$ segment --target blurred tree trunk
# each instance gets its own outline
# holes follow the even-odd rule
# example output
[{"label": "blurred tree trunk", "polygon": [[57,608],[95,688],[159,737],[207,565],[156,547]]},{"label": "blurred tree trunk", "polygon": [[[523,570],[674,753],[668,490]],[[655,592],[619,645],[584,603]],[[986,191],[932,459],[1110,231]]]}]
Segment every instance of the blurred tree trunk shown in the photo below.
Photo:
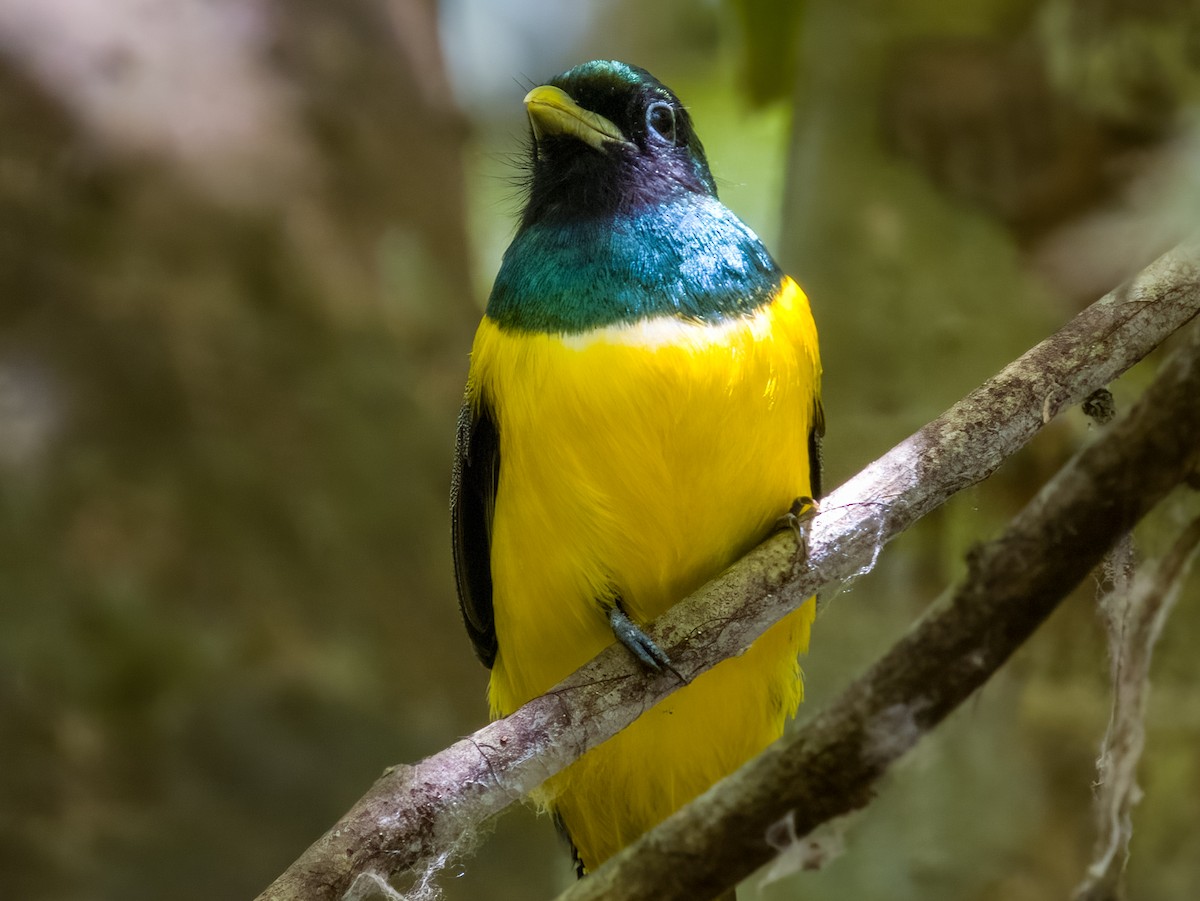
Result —
[{"label": "blurred tree trunk", "polygon": [[[90,11],[66,0],[29,0],[0,7],[0,732],[0,896],[31,899],[81,897],[250,897],[380,768],[398,756],[417,756],[467,724],[407,709],[401,687],[424,674],[427,661],[376,652],[400,634],[437,657],[460,649],[443,539],[425,526],[443,518],[453,424],[475,318],[465,224],[462,151],[467,135],[440,58],[434,0],[269,3],[118,2]],[[446,680],[477,678],[465,653],[441,672]]]}]

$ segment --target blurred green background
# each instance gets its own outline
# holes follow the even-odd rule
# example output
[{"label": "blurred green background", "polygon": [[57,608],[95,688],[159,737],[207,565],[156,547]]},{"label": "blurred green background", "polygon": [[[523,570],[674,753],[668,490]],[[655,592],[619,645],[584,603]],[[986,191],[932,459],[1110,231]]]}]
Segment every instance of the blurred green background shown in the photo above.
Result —
[{"label": "blurred green background", "polygon": [[[485,672],[473,658],[454,603],[446,505],[454,426],[472,331],[519,207],[524,90],[587,57],[619,57],[651,69],[690,104],[726,202],[754,227],[812,295],[826,365],[827,483],[836,485],[1196,226],[1200,217],[1200,15],[1193,0],[985,0],[972,4],[759,0],[553,3],[548,0],[292,0],[0,0],[0,898],[30,901],[251,898],[339,816],[387,765],[429,755],[485,722]],[[1094,608],[1098,582],[1081,590],[995,681],[892,774],[874,805],[844,825],[846,852],[821,871],[747,883],[743,898],[1064,899],[1082,876],[1091,854],[1093,761],[1108,718],[1107,651]],[[876,569],[830,600],[814,633],[803,718],[826,703],[958,575],[964,550],[997,529],[1090,433],[1082,414],[1072,409],[997,474],[888,547]],[[1200,692],[1196,691],[1200,581],[1193,575],[1159,650],[1128,881],[1141,901],[1192,898],[1200,885]],[[572,876],[550,823],[518,808],[438,876],[446,899],[547,899]],[[1151,558],[1200,504],[1181,493],[1139,535]],[[1114,386],[1124,408],[1152,373],[1153,361]]]}]

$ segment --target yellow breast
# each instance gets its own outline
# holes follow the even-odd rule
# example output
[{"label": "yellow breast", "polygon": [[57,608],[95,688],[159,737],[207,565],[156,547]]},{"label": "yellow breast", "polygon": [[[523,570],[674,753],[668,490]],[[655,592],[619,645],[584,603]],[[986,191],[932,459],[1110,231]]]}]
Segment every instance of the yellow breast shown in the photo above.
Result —
[{"label": "yellow breast", "polygon": [[[501,461],[492,532],[493,601],[499,648],[489,688],[493,713],[504,714],[549,688],[613,641],[604,606],[619,597],[632,618],[645,624],[712,577],[761,539],[796,497],[810,494],[808,441],[820,379],[815,330],[804,293],[787,279],[776,299],[752,316],[709,325],[665,317],[568,336],[504,331],[485,318],[474,341],[468,396],[486,400],[498,425]],[[669,698],[619,736],[584,758],[552,784],[555,806],[588,864],[593,865],[776,737],[801,696],[795,657],[807,642],[811,605],[767,633],[745,656],[726,662]],[[615,786],[637,799],[605,803]]]}]

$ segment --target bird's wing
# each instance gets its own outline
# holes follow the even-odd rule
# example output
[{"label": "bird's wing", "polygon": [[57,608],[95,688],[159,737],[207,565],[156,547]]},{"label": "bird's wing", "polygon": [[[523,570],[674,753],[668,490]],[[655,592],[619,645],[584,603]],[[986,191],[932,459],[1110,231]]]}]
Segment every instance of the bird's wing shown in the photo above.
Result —
[{"label": "bird's wing", "polygon": [[812,499],[819,499],[822,494],[822,471],[823,467],[822,448],[822,439],[825,433],[825,420],[822,402],[819,395],[814,400],[813,418],[809,433],[809,458],[811,493]]},{"label": "bird's wing", "polygon": [[494,622],[491,567],[491,541],[494,507],[500,468],[500,451],[497,427],[485,401],[481,399],[476,404],[464,403],[458,419],[456,452],[452,476],[451,509],[455,574],[461,613],[477,656],[490,669],[498,651]]}]

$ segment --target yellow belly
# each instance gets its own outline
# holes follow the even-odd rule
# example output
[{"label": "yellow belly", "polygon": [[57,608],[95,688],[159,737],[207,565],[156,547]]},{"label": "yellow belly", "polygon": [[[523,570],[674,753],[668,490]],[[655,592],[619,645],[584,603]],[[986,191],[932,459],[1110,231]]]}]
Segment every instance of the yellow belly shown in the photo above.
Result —
[{"label": "yellow belly", "polygon": [[[765,536],[794,499],[811,491],[807,441],[820,380],[815,331],[804,293],[788,279],[776,300],[752,317],[710,326],[664,318],[567,337],[504,331],[485,318],[473,347],[469,394],[489,403],[499,429],[501,465],[492,532],[493,599],[499,647],[488,691],[494,715],[504,715],[549,688],[614,641],[604,610],[617,596],[635,621],[647,623],[723,569]],[[796,656],[806,648],[814,609],[811,601],[765,634],[743,656],[724,662],[668,698],[548,783],[541,799],[559,815],[588,869],[595,866],[777,738],[802,697]]]}]

